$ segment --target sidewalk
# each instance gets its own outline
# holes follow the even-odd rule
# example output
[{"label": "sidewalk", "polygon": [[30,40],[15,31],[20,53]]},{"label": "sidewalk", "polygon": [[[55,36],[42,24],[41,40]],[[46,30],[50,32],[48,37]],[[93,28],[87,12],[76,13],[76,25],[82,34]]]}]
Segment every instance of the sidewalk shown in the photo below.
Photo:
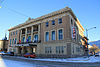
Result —
[{"label": "sidewalk", "polygon": [[44,59],[40,58],[28,58],[16,56],[3,56],[6,57],[12,58],[23,59],[31,60],[38,61],[47,61],[60,62],[76,62],[80,63],[78,62],[85,63],[91,63],[100,62],[100,57],[96,57],[92,56],[88,58],[81,57],[75,58],[68,58],[64,59],[52,58],[42,58]]}]

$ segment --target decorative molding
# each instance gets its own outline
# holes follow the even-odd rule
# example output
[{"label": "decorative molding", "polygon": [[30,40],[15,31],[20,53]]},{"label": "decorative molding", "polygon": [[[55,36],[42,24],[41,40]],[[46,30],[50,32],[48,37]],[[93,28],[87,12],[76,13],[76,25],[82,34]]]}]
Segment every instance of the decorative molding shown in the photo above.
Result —
[{"label": "decorative molding", "polygon": [[[37,18],[35,19],[31,19],[22,24],[20,24],[16,26],[9,29],[8,31],[10,31],[17,28],[22,27],[22,26],[30,24],[37,21],[40,21],[53,16],[65,13],[66,12],[72,10],[70,8],[66,7],[64,8],[59,10],[48,14]],[[51,20],[51,19],[50,18],[50,20]]]}]

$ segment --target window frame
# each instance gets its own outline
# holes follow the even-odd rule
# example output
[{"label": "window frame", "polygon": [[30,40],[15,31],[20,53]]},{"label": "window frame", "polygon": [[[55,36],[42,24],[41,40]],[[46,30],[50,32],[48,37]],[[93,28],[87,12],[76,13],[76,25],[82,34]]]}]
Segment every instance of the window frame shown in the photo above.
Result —
[{"label": "window frame", "polygon": [[[50,31],[46,31],[44,35],[44,41],[47,42],[50,40],[49,38],[50,36],[49,37],[49,32]],[[46,39],[46,33],[48,32],[48,41]]]},{"label": "window frame", "polygon": [[53,30],[51,32],[51,40],[53,40],[52,38],[52,32],[54,31],[55,33],[55,39],[53,39],[56,40],[56,30]]},{"label": "window frame", "polygon": [[49,27],[49,23],[48,20],[45,24],[46,27]]},{"label": "window frame", "polygon": [[55,20],[52,20],[52,25],[55,25]]},{"label": "window frame", "polygon": [[[62,24],[62,18],[60,18],[58,20],[58,24]],[[59,20],[61,19],[61,21]]]},{"label": "window frame", "polygon": [[[64,30],[65,29],[61,28],[59,29],[58,30],[58,36],[57,34],[58,38],[57,39],[59,40],[63,40],[64,38]],[[62,30],[62,39],[59,39],[59,30]]]}]

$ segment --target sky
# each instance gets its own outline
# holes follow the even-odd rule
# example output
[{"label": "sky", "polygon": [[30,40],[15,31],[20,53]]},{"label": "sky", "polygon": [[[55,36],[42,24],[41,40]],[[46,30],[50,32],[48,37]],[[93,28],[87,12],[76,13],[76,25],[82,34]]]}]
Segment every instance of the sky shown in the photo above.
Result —
[{"label": "sky", "polygon": [[[52,12],[66,7],[67,6],[72,9],[72,10],[76,16],[77,17],[84,28],[85,30],[88,29],[93,28],[91,27],[96,27],[96,29],[94,29],[88,30],[88,33],[89,41],[93,41],[100,40],[100,28],[99,23],[100,25],[99,21],[100,23],[99,19],[100,21],[100,0],[0,0],[0,6],[3,8],[0,8],[0,39],[4,38],[5,37],[5,33],[7,33],[7,38],[9,35],[8,29],[17,25],[25,22],[29,17],[32,18],[36,18]],[[86,35],[85,33],[87,32],[84,32],[85,36]]]}]

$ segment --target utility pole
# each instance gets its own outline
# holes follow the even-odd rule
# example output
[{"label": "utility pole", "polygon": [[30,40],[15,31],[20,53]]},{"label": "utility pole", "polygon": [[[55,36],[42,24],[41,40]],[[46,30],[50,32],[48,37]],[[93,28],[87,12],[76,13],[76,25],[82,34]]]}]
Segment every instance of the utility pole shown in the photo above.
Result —
[{"label": "utility pole", "polygon": [[87,44],[87,55],[89,58],[89,53],[88,44],[89,46],[88,42],[89,38],[88,40],[88,31],[92,29],[95,29],[97,27],[91,27],[93,28],[86,29],[86,32],[87,42],[86,46]]}]

